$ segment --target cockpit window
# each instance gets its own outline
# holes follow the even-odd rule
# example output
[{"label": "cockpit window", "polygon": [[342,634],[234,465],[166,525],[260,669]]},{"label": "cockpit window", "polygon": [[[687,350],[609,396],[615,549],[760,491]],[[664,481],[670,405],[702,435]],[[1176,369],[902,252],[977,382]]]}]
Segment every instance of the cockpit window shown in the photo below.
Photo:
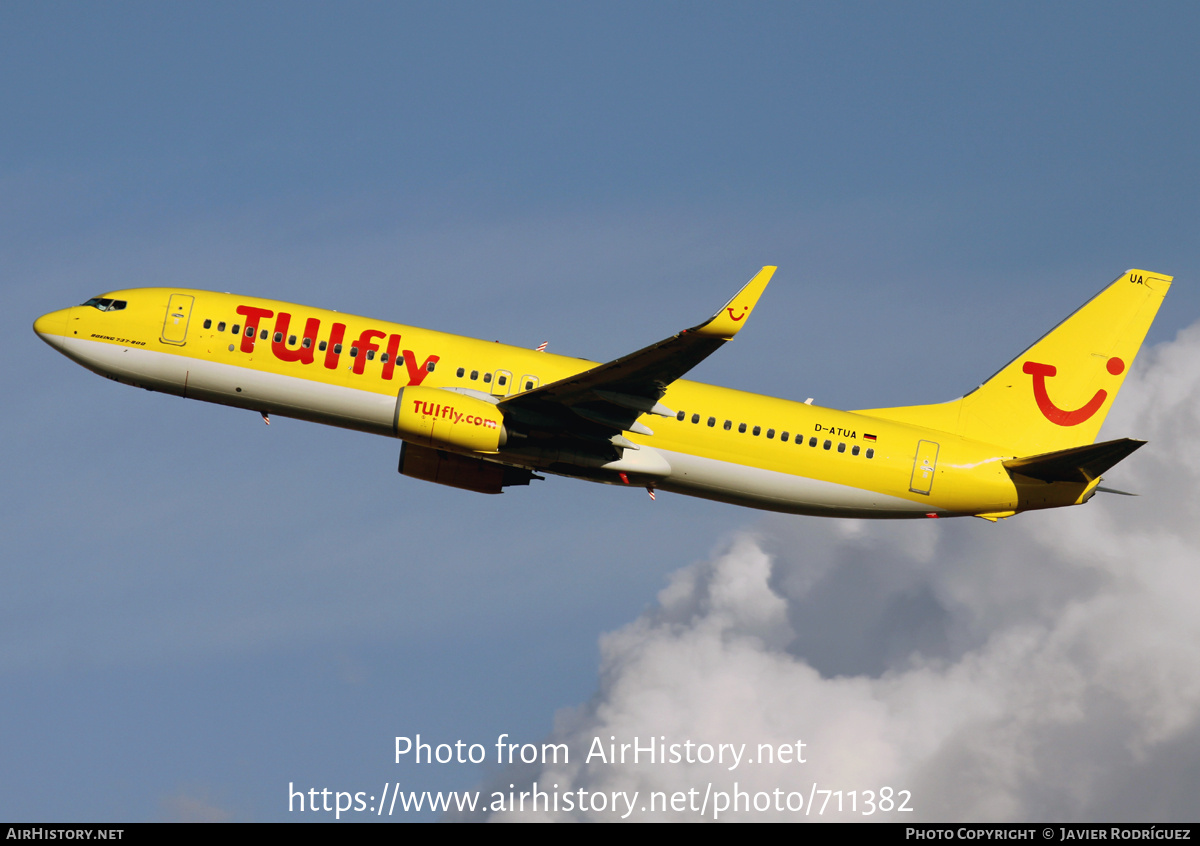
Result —
[{"label": "cockpit window", "polygon": [[94,307],[101,311],[122,310],[126,308],[127,302],[122,300],[118,300],[107,298],[92,298],[82,304],[85,307],[89,306]]}]

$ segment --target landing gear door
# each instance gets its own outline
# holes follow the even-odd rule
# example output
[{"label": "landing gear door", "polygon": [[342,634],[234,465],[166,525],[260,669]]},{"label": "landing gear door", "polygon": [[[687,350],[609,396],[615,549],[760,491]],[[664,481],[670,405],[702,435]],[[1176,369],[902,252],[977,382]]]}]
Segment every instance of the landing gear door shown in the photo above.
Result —
[{"label": "landing gear door", "polygon": [[935,472],[939,446],[936,442],[921,440],[918,445],[910,485],[910,491],[925,495],[930,494]]},{"label": "landing gear door", "polygon": [[172,294],[169,299],[160,340],[166,343],[183,346],[186,342],[186,335],[194,302],[194,297],[190,295],[178,294]]}]

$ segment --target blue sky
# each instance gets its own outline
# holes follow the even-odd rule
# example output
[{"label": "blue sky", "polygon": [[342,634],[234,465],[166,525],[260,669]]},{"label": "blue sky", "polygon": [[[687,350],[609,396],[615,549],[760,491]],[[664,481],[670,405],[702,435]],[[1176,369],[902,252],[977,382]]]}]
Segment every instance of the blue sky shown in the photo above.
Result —
[{"label": "blue sky", "polygon": [[[557,711],[597,700],[600,637],[646,614],[674,571],[708,560],[746,530],[836,553],[837,529],[812,518],[769,518],[740,508],[553,479],[500,497],[479,497],[398,477],[395,442],[304,424],[133,391],[97,378],[41,345],[28,329],[35,316],[111,289],[175,284],[275,297],[597,359],[613,358],[701,320],[765,263],[781,267],[748,331],[694,372],[697,379],[843,408],[944,400],[963,394],[1129,266],[1173,274],[1177,282],[1147,342],[1167,342],[1196,321],[1200,171],[1197,162],[1197,14],[1189,4],[561,4],[5,4],[0,10],[0,266],[7,455],[0,552],[0,711],[7,729],[0,815],[34,820],[285,819],[288,782],[359,791],[404,776],[422,789],[465,788],[490,775],[472,766],[412,772],[389,763],[395,734],[485,741],[502,732],[535,741],[552,732]],[[792,650],[827,675],[881,672],[886,629],[845,660]],[[954,527],[957,550],[999,527]],[[862,629],[878,630],[880,607],[862,607]],[[890,608],[902,629],[916,606]]]}]

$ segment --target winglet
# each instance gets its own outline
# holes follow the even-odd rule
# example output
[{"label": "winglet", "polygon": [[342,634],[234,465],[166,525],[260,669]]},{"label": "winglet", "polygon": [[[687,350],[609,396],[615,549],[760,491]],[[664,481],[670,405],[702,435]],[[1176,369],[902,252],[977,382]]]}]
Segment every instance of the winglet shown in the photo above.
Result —
[{"label": "winglet", "polygon": [[729,340],[738,332],[753,309],[760,296],[776,270],[776,266],[766,266],[736,294],[709,321],[689,331],[704,336],[714,336]]}]

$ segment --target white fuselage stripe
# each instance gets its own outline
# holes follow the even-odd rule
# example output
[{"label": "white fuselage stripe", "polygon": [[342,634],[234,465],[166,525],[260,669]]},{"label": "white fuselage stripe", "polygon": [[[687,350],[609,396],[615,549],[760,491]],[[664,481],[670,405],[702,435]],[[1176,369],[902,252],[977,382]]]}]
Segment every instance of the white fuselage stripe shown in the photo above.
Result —
[{"label": "white fuselage stripe", "polygon": [[323,383],[306,379],[146,349],[126,347],[82,339],[62,338],[61,350],[71,358],[100,374],[136,386],[211,402],[390,436],[394,435],[396,396]]},{"label": "white fuselage stripe", "polygon": [[697,456],[692,454],[659,450],[672,467],[671,477],[655,485],[662,489],[734,504],[789,513],[829,516],[922,517],[937,510],[924,503],[822,480]]}]

